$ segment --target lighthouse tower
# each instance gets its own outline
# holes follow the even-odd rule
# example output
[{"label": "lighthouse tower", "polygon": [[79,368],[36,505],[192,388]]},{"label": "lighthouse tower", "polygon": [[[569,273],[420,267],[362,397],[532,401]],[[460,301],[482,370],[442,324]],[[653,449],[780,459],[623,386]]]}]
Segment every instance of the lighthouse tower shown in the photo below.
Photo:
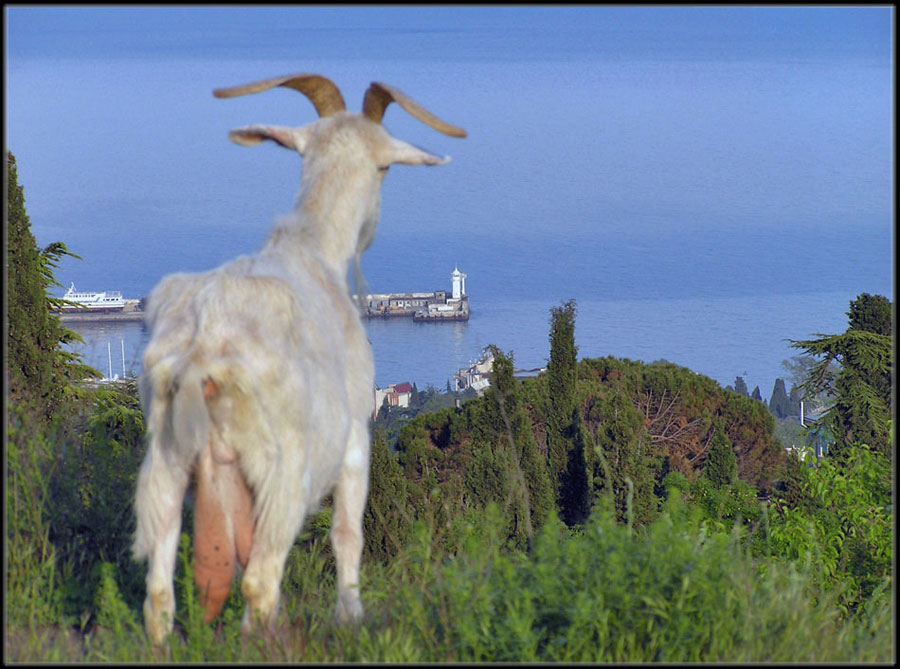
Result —
[{"label": "lighthouse tower", "polygon": [[457,266],[451,275],[452,283],[452,299],[460,299],[461,296],[466,294],[465,281],[467,275],[460,272]]}]

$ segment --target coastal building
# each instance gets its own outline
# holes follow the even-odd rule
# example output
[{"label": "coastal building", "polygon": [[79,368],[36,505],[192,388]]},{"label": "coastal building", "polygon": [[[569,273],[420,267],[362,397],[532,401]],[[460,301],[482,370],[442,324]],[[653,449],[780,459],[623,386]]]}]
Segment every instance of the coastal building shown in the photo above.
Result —
[{"label": "coastal building", "polygon": [[824,416],[828,409],[824,406],[813,407],[813,409],[808,411],[806,409],[805,402],[800,401],[800,425],[807,429],[807,442],[811,454],[817,462],[827,455],[829,450],[829,446],[833,443],[833,439],[825,427],[818,421]]},{"label": "coastal building", "polygon": [[494,357],[489,348],[485,348],[480,359],[472,363],[468,367],[458,370],[454,375],[454,390],[457,392],[463,392],[470,389],[474,390],[478,396],[482,396],[484,392],[490,385],[490,375],[492,371]]},{"label": "coastal building", "polygon": [[394,317],[412,317],[416,321],[469,320],[469,305],[465,287],[465,280],[467,276],[455,268],[451,276],[451,290],[449,294],[446,290],[437,290],[431,293],[408,293],[370,294],[366,296],[366,308],[365,315],[370,318],[375,317],[389,318]]},{"label": "coastal building", "polygon": [[379,389],[377,386],[374,390],[374,404],[373,419],[377,418],[377,413],[384,403],[386,398],[389,407],[394,407],[409,408],[412,395],[412,387],[410,383],[406,382],[398,384],[391,384],[385,389]]},{"label": "coastal building", "polygon": [[[458,370],[454,375],[453,387],[456,392],[463,392],[471,389],[475,391],[477,396],[481,396],[490,385],[494,359],[493,354],[488,346],[482,350],[482,356],[476,361],[471,363],[468,367]],[[546,371],[545,367],[529,369],[513,369],[514,378],[521,379],[536,376]]]}]

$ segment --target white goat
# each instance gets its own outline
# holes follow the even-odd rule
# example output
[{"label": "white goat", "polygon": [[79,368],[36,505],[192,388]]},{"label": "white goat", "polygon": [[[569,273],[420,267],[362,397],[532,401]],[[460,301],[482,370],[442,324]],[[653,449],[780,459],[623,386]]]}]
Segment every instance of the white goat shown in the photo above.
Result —
[{"label": "white goat", "polygon": [[347,112],[339,89],[325,77],[300,73],[213,92],[216,97],[232,97],[283,86],[300,91],[311,100],[321,118],[299,128],[253,125],[232,130],[228,136],[239,145],[255,145],[266,139],[298,152],[305,160],[296,210],[279,222],[261,250],[204,273],[169,275],[150,294],[146,321],[153,334],[144,354],[140,391],[147,419],[148,447],[137,481],[135,558],[150,558],[144,613],[147,634],[159,644],[172,629],[175,609],[173,575],[181,527],[181,506],[191,479],[195,484],[194,564],[207,622],[217,615],[228,594],[237,559],[245,568],[241,590],[248,603],[241,626],[246,632],[257,621],[269,628],[275,624],[285,559],[309,512],[333,489],[332,541],[337,565],[337,620],[357,620],[362,614],[358,586],[363,514],[367,494],[370,444],[368,426],[374,376],[372,351],[347,285],[348,266],[371,244],[380,211],[380,184],[391,163],[437,165],[449,161],[391,137],[380,123],[386,108],[393,100],[415,117],[447,135],[465,137],[465,131],[439,120],[397,89],[374,82],[366,92],[362,114]]}]

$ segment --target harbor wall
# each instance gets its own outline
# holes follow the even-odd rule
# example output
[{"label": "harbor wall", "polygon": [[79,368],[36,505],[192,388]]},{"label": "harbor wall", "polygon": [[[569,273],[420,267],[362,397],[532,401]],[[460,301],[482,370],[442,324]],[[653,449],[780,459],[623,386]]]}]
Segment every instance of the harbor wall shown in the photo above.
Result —
[{"label": "harbor wall", "polygon": [[126,299],[124,307],[122,311],[114,312],[93,312],[87,309],[71,312],[60,312],[59,317],[62,322],[130,322],[141,321],[144,316],[144,312],[140,308],[140,300],[134,299]]}]

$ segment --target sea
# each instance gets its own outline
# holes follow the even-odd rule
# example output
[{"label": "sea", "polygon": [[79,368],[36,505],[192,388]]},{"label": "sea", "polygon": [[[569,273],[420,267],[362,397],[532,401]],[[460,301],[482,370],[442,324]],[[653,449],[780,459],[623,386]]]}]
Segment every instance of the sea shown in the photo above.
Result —
[{"label": "sea", "polygon": [[[783,362],[800,353],[790,342],[845,331],[849,303],[863,292],[894,298],[893,66],[890,11],[858,14],[743,8],[628,12],[626,8],[436,8],[335,11],[319,8],[179,10],[122,7],[111,24],[100,8],[77,13],[55,34],[52,20],[29,22],[27,10],[10,10],[7,73],[7,132],[37,242],[63,241],[81,259],[65,258],[54,272],[64,291],[73,281],[80,291],[119,290],[128,298],[142,298],[170,271],[202,271],[259,248],[277,217],[291,211],[302,161],[277,146],[237,147],[226,141],[227,129],[251,123],[301,124],[314,120],[311,105],[291,90],[217,101],[210,90],[295,71],[320,72],[336,81],[353,110],[372,79],[396,85],[444,119],[469,130],[465,140],[441,136],[392,106],[383,121],[392,134],[453,160],[436,168],[393,166],[385,180],[379,234],[361,264],[370,293],[449,290],[452,270],[465,272],[471,315],[468,322],[416,323],[409,319],[366,320],[379,387],[405,382],[444,390],[455,372],[477,359],[489,344],[512,354],[516,369],[536,369],[548,364],[550,309],[574,298],[578,356],[674,362],[728,386],[739,376],[768,399],[778,377],[794,382]],[[139,374],[148,331],[135,323],[71,325],[86,341],[71,347],[105,375]]]},{"label": "sea", "polygon": [[[505,246],[509,262],[498,262],[491,251],[447,257],[442,267],[438,258],[424,264],[435,270],[418,281],[387,283],[385,290],[427,291],[450,288],[450,273],[457,265],[465,274],[471,312],[468,322],[415,322],[409,318],[363,320],[375,357],[377,386],[407,381],[422,389],[432,386],[443,391],[455,372],[476,360],[487,345],[494,345],[513,355],[515,367],[524,371],[547,366],[551,309],[574,297],[576,305],[575,337],[579,358],[612,356],[647,362],[668,360],[715,379],[724,387],[741,375],[751,391],[756,385],[767,400],[778,377],[791,381],[790,370],[782,363],[801,353],[789,342],[845,331],[849,302],[865,291],[894,298],[889,281],[879,281],[869,262],[855,268],[870,267],[869,277],[852,288],[840,288],[840,270],[819,270],[803,291],[792,292],[789,280],[780,288],[770,277],[783,277],[798,265],[787,256],[780,262],[757,261],[738,248],[726,253],[711,243],[701,252],[702,238],[681,246],[658,250],[652,258],[645,251],[629,261],[618,255],[607,271],[588,272],[583,266],[600,265],[604,254],[589,248],[550,251],[537,243],[513,250]],[[150,335],[142,323],[69,323],[86,341],[72,348],[106,375],[140,374],[140,357]],[[667,254],[690,256],[708,269],[700,273],[715,285],[705,288],[690,262],[670,261],[670,269],[652,280],[644,276],[644,262],[665,264]],[[403,267],[414,259],[401,255],[390,262],[391,252],[374,248],[369,253],[388,265]],[[846,249],[856,260],[867,257],[866,243],[855,243]],[[377,281],[377,269],[365,274],[370,286]],[[736,273],[747,278],[746,284],[726,280]],[[815,272],[818,262],[807,260],[807,271]],[[849,271],[854,263],[841,263],[842,270]],[[721,273],[721,284],[713,279]]]}]

